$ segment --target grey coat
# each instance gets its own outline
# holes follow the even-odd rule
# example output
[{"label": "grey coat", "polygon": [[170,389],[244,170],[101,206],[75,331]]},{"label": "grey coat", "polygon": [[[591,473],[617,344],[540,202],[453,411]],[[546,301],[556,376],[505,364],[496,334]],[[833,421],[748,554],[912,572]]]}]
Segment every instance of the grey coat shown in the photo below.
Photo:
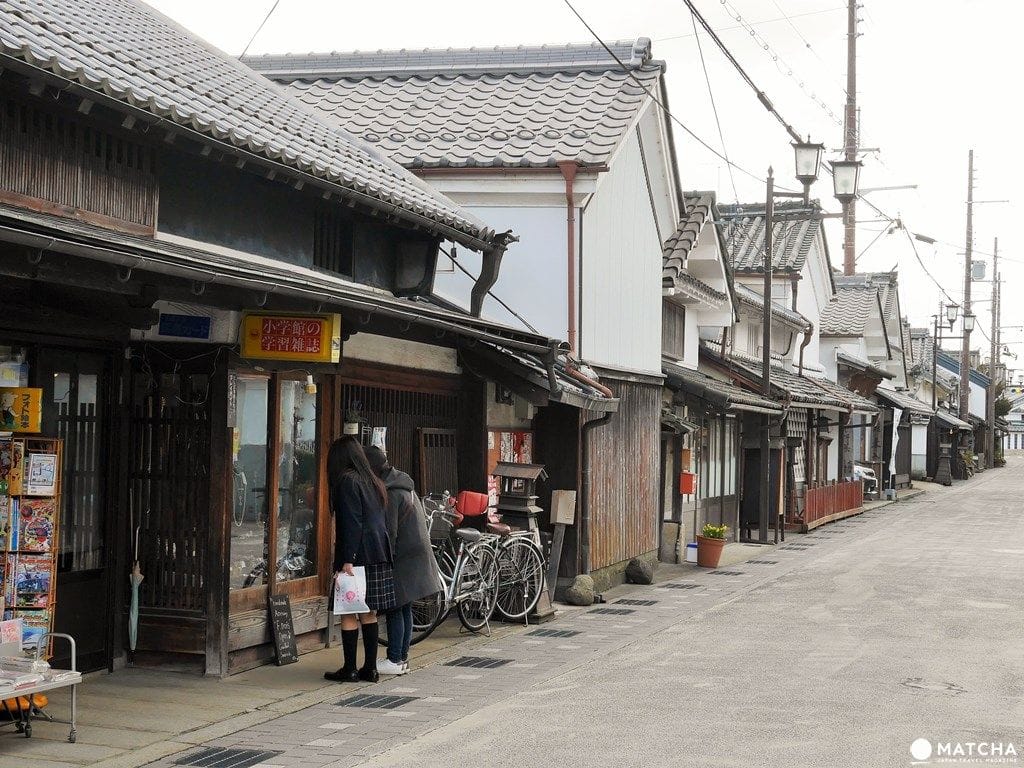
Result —
[{"label": "grey coat", "polygon": [[389,503],[386,512],[386,524],[392,546],[393,560],[393,571],[397,605],[402,606],[415,600],[437,593],[443,589],[431,547],[424,514],[411,477],[407,474],[391,467],[382,477],[388,492]]}]

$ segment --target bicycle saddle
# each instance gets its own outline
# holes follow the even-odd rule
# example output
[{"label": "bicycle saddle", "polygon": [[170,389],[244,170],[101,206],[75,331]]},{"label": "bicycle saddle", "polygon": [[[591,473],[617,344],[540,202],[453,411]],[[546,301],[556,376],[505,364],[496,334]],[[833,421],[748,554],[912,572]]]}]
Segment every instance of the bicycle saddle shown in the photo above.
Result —
[{"label": "bicycle saddle", "polygon": [[479,542],[482,536],[481,532],[474,529],[463,528],[455,531],[456,536],[460,538],[463,541],[470,544]]}]

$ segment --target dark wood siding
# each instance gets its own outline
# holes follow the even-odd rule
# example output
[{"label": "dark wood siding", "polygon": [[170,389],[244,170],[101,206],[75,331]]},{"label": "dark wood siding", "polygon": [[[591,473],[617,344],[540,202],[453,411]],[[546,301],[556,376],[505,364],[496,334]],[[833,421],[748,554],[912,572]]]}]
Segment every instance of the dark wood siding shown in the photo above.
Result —
[{"label": "dark wood siding", "polygon": [[685,308],[665,302],[662,311],[662,352],[676,359],[682,359],[684,355],[685,323]]},{"label": "dark wood siding", "polygon": [[652,384],[618,381],[605,377],[601,379],[620,397],[619,410],[607,424],[594,430],[590,436],[590,547],[591,569],[595,570],[656,550],[658,545],[661,386]]},{"label": "dark wood siding", "polygon": [[53,214],[68,216],[144,234],[152,233],[156,218],[156,187],[153,151],[144,145],[89,125],[57,111],[5,95],[0,98],[0,200]]}]

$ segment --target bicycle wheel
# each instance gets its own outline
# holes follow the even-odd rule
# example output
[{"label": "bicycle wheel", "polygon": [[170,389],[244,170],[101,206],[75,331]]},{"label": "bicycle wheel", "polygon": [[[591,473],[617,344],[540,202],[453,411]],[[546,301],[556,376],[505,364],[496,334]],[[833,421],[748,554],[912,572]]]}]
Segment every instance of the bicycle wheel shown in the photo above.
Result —
[{"label": "bicycle wheel", "polygon": [[499,577],[496,609],[504,618],[512,620],[524,618],[535,608],[540,599],[544,581],[544,566],[542,554],[532,541],[524,537],[516,537],[503,545],[498,552]]},{"label": "bicycle wheel", "polygon": [[473,632],[478,632],[486,627],[495,608],[497,593],[498,567],[494,551],[488,546],[476,546],[465,564],[455,593],[458,600],[457,610],[460,621],[465,628]]}]

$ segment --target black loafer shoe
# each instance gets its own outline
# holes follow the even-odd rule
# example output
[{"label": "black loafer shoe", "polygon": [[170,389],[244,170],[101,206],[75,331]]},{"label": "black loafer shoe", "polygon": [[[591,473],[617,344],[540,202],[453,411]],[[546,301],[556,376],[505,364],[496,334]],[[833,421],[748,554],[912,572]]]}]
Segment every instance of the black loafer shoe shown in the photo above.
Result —
[{"label": "black loafer shoe", "polygon": [[360,679],[360,674],[356,669],[349,670],[342,668],[336,671],[324,673],[324,678],[330,681],[341,682],[358,682]]},{"label": "black loafer shoe", "polygon": [[357,674],[357,679],[367,682],[376,683],[379,681],[379,675],[376,669],[369,669],[363,668]]}]

